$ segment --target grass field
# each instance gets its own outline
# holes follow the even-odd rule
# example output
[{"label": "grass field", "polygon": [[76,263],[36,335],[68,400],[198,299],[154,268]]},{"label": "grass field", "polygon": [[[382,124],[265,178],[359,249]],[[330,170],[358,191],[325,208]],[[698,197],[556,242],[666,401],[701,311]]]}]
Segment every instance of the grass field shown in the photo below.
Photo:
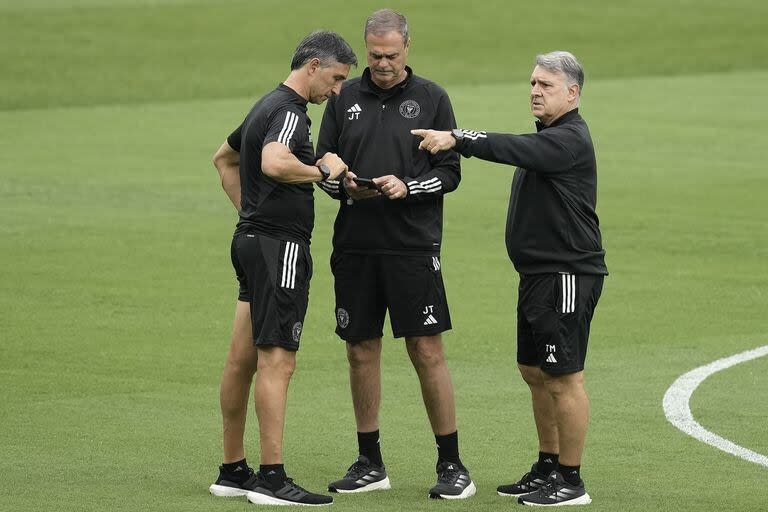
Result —
[{"label": "grass field", "polygon": [[[0,365],[0,511],[251,510],[244,500],[220,501],[206,493],[220,461],[218,382],[228,342],[236,290],[229,259],[229,239],[236,219],[209,158],[255,100],[285,77],[293,46],[310,29],[329,26],[344,34],[362,57],[362,22],[377,5],[371,2],[229,2],[170,0],[0,0]],[[416,72],[439,81],[449,92],[461,127],[518,133],[532,130],[526,83],[535,52],[567,47],[580,57],[588,71],[581,111],[590,125],[598,154],[600,215],[610,274],[593,325],[587,377],[593,412],[583,472],[596,511],[768,510],[768,470],[688,438],[666,422],[660,401],[678,375],[716,359],[768,343],[768,177],[765,173],[768,107],[768,3],[756,1],[718,2],[556,2],[522,5],[498,0],[483,2],[392,2],[409,16],[414,40],[411,63]],[[462,453],[480,490],[474,499],[459,503],[428,501],[425,490],[433,483],[434,449],[416,378],[400,341],[385,341],[382,445],[394,489],[388,493],[337,498],[334,508],[341,511],[501,510],[518,506],[495,495],[495,487],[520,476],[534,460],[536,445],[528,394],[514,367],[516,276],[502,245],[511,168],[465,159],[462,185],[446,199],[443,268],[455,328],[444,337],[456,390]],[[313,251],[315,274],[297,371],[291,386],[285,447],[287,469],[300,483],[316,490],[343,472],[356,453],[344,347],[333,333],[333,294],[328,264],[334,204],[318,192]],[[758,453],[768,454],[768,360],[761,359],[733,367],[708,379],[692,397],[692,413],[706,428]],[[250,415],[248,460],[258,461],[255,415]],[[312,109],[317,134],[322,109]]]}]

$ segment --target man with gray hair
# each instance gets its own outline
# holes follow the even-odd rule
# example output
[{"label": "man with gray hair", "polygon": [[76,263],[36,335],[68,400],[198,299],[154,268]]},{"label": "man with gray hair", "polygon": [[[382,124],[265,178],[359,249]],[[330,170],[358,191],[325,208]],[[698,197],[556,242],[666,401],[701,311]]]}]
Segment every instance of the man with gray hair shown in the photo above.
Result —
[{"label": "man with gray hair", "polygon": [[357,430],[358,456],[342,478],[329,483],[330,492],[357,493],[391,488],[379,442],[379,415],[381,396],[381,360],[383,325],[388,310],[394,338],[405,338],[405,347],[420,382],[422,396],[437,446],[437,482],[427,492],[431,499],[466,499],[477,491],[460,457],[453,386],[443,350],[442,333],[452,328],[440,261],[444,194],[456,189],[460,180],[459,156],[451,152],[435,155],[417,151],[410,129],[424,127],[447,130],[457,127],[447,92],[437,84],[414,74],[406,64],[411,44],[406,17],[389,9],[375,11],[366,21],[364,33],[368,66],[360,77],[346,81],[339,96],[328,101],[318,140],[318,153],[337,152],[352,169],[342,181],[330,180],[318,185],[340,204],[334,228],[332,267],[336,300],[337,333],[346,343],[350,383]]},{"label": "man with gray hair", "polygon": [[[219,477],[208,490],[217,497],[246,496],[251,503],[270,505],[329,505],[332,497],[307,492],[286,475],[282,454],[287,389],[293,373],[307,307],[312,265],[309,248],[314,221],[313,183],[336,178],[348,168],[337,155],[329,152],[317,161],[311,139],[307,102],[319,104],[338,93],[352,66],[357,64],[357,58],[349,45],[336,33],[318,30],[306,37],[295,49],[288,78],[255,104],[244,120],[218,149],[213,160],[221,179],[221,184],[240,216],[231,245],[231,258],[239,286],[232,338],[220,385],[220,402],[223,424],[223,463],[219,469]],[[249,392],[255,374],[254,393],[261,451],[261,466],[255,473],[246,462],[243,440]]]},{"label": "man with gray hair", "polygon": [[597,184],[596,159],[589,130],[578,109],[584,78],[582,67],[571,53],[558,51],[538,56],[531,78],[530,106],[537,121],[537,134],[514,135],[465,130],[442,131],[412,130],[413,134],[424,138],[418,147],[434,154],[450,149],[463,155],[515,166],[506,230],[506,243],[509,256],[520,275],[517,317],[517,363],[522,376],[530,389],[539,442],[539,459],[517,483],[497,487],[501,496],[515,496],[521,504],[545,506],[588,504],[591,500],[580,477],[580,469],[589,416],[589,401],[585,390],[583,373],[591,320],[607,274],[596,208]]}]

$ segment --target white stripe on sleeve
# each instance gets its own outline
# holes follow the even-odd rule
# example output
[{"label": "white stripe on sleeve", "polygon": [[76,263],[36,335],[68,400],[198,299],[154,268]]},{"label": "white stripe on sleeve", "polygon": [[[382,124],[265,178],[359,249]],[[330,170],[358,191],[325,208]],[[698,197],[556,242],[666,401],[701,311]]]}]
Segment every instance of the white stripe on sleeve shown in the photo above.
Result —
[{"label": "white stripe on sleeve", "polygon": [[290,124],[291,120],[292,113],[289,111],[287,111],[283,126],[280,133],[279,133],[277,141],[282,143],[282,140],[287,129]]},{"label": "white stripe on sleeve", "polygon": [[286,120],[277,141],[287,146],[289,146],[290,139],[295,129],[296,125],[298,121],[298,117],[295,113],[288,111],[286,114]]},{"label": "white stripe on sleeve", "polygon": [[410,181],[407,185],[409,194],[430,193],[436,192],[442,189],[442,183],[438,177],[433,177],[433,178],[426,180],[423,182],[414,181]]}]

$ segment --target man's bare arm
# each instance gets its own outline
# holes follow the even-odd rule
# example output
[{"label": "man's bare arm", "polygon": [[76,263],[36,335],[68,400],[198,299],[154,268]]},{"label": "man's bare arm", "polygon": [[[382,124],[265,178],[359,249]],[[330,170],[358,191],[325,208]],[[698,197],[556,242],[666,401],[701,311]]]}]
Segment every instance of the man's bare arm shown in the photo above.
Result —
[{"label": "man's bare arm", "polygon": [[241,193],[239,167],[240,154],[229,146],[226,140],[217,151],[213,158],[213,163],[219,173],[222,187],[239,213],[241,206]]}]

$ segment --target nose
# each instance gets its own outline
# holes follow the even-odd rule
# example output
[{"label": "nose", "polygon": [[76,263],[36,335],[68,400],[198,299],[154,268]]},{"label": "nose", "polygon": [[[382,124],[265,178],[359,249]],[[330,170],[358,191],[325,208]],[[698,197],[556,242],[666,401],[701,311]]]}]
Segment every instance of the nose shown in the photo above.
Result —
[{"label": "nose", "polygon": [[343,83],[339,82],[331,89],[331,93],[334,95],[336,95],[340,94],[341,86],[342,88],[342,84]]}]

